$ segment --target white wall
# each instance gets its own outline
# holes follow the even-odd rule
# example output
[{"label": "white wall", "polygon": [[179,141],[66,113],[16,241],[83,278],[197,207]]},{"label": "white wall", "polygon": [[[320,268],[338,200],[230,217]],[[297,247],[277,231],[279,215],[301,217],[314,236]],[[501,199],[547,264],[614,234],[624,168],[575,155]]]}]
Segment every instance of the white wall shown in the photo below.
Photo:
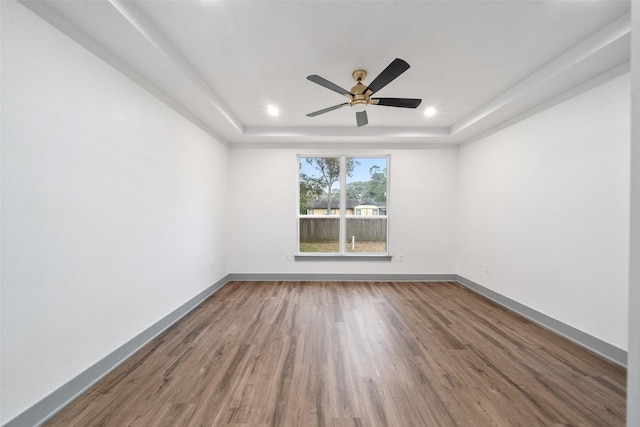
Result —
[{"label": "white wall", "polygon": [[624,75],[481,140],[463,146],[460,151],[458,254],[458,274],[510,298],[623,349],[627,348],[628,241],[629,231],[629,75]]},{"label": "white wall", "polygon": [[[457,172],[457,148],[435,149],[350,150],[343,152],[321,150],[269,149],[231,149],[230,180],[231,204],[230,273],[267,273],[412,274],[450,274],[455,272],[455,243]],[[389,248],[393,255],[404,254],[404,262],[360,261],[285,261],[285,253],[295,254],[297,250],[296,203],[298,154],[353,155],[390,154],[389,173],[390,190],[389,199]]]},{"label": "white wall", "polygon": [[632,117],[631,182],[631,214],[630,253],[629,314],[629,339],[627,389],[627,426],[632,427],[640,425],[640,406],[636,403],[640,401],[640,0],[633,0],[632,5],[632,46],[631,53],[632,68],[631,75]]},{"label": "white wall", "polygon": [[225,235],[228,149],[17,3],[2,1],[2,342],[2,412],[0,424],[10,420],[227,274]]}]

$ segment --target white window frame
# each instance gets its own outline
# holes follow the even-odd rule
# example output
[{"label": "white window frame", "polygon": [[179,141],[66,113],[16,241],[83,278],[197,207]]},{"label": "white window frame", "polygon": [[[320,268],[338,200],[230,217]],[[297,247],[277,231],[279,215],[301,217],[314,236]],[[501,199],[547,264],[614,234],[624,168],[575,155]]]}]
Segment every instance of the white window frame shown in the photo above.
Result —
[{"label": "white window frame", "polygon": [[[376,216],[377,219],[382,218],[386,219],[386,252],[382,253],[359,253],[347,252],[346,229],[347,218],[351,217],[356,218],[362,218],[362,216],[355,215],[355,209],[353,215],[347,216],[346,211],[347,192],[346,187],[347,183],[346,162],[348,158],[364,158],[373,159],[377,158],[386,160],[387,191],[386,198],[386,206],[385,213],[389,211],[390,189],[390,172],[391,156],[387,154],[298,154],[296,166],[297,170],[296,195],[296,227],[297,231],[296,236],[296,259],[314,258],[313,257],[336,259],[336,257],[341,258],[380,259],[391,260],[390,251],[390,227],[388,214],[380,215]],[[300,162],[302,158],[340,158],[340,208],[336,215],[306,215],[300,213]],[[300,218],[321,218],[325,219],[339,217],[339,252],[335,253],[307,252],[300,252]]]}]

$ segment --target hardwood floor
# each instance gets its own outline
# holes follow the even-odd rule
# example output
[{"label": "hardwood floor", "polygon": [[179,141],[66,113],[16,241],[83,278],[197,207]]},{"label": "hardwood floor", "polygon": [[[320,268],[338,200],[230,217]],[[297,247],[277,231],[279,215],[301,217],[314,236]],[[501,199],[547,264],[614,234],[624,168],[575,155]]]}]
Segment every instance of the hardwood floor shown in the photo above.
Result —
[{"label": "hardwood floor", "polygon": [[535,426],[558,425],[623,426],[625,415],[625,370],[453,283],[351,282],[231,282],[48,421],[47,426],[453,426]]}]

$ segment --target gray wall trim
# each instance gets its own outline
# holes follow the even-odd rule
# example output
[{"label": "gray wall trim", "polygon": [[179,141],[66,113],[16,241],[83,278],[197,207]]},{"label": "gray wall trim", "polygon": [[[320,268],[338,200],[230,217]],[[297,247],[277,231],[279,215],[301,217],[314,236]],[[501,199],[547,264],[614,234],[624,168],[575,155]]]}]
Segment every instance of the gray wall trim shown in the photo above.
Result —
[{"label": "gray wall trim", "polygon": [[232,281],[401,281],[424,282],[454,281],[514,312],[602,356],[621,366],[626,367],[628,352],[526,306],[461,276],[456,274],[328,274],[324,273],[310,274],[271,273],[267,274],[255,273],[232,273],[227,275],[141,333],[22,413],[2,426],[5,427],[18,427],[37,426],[41,424],[102,378],[154,338],[171,326],[228,283]]},{"label": "gray wall trim", "polygon": [[303,273],[270,273],[266,274],[256,273],[232,273],[228,275],[228,281],[406,281],[427,282],[450,281],[455,281],[458,276],[454,274],[345,274],[319,273],[315,274]]},{"label": "gray wall trim", "polygon": [[348,254],[344,255],[326,255],[316,254],[312,255],[308,254],[301,254],[297,255],[294,255],[294,260],[297,261],[391,261],[393,257],[390,255],[352,255]]},{"label": "gray wall trim", "polygon": [[627,361],[627,353],[626,351],[597,338],[518,302],[500,294],[461,276],[457,275],[456,281],[462,285],[475,292],[524,317],[556,333],[621,366],[626,367]]},{"label": "gray wall trim", "polygon": [[3,427],[18,427],[37,426],[41,424],[102,378],[137,351],[180,319],[229,282],[227,275],[136,336],[83,372],[14,418],[3,425]]}]

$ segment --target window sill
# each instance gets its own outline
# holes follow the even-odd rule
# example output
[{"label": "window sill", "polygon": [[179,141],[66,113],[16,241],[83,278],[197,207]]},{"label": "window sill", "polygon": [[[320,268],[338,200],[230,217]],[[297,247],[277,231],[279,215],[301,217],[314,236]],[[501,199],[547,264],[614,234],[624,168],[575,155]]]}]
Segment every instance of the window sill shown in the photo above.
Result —
[{"label": "window sill", "polygon": [[293,256],[295,261],[392,261],[392,255],[384,254],[362,254],[364,255],[348,254],[297,254]]}]

